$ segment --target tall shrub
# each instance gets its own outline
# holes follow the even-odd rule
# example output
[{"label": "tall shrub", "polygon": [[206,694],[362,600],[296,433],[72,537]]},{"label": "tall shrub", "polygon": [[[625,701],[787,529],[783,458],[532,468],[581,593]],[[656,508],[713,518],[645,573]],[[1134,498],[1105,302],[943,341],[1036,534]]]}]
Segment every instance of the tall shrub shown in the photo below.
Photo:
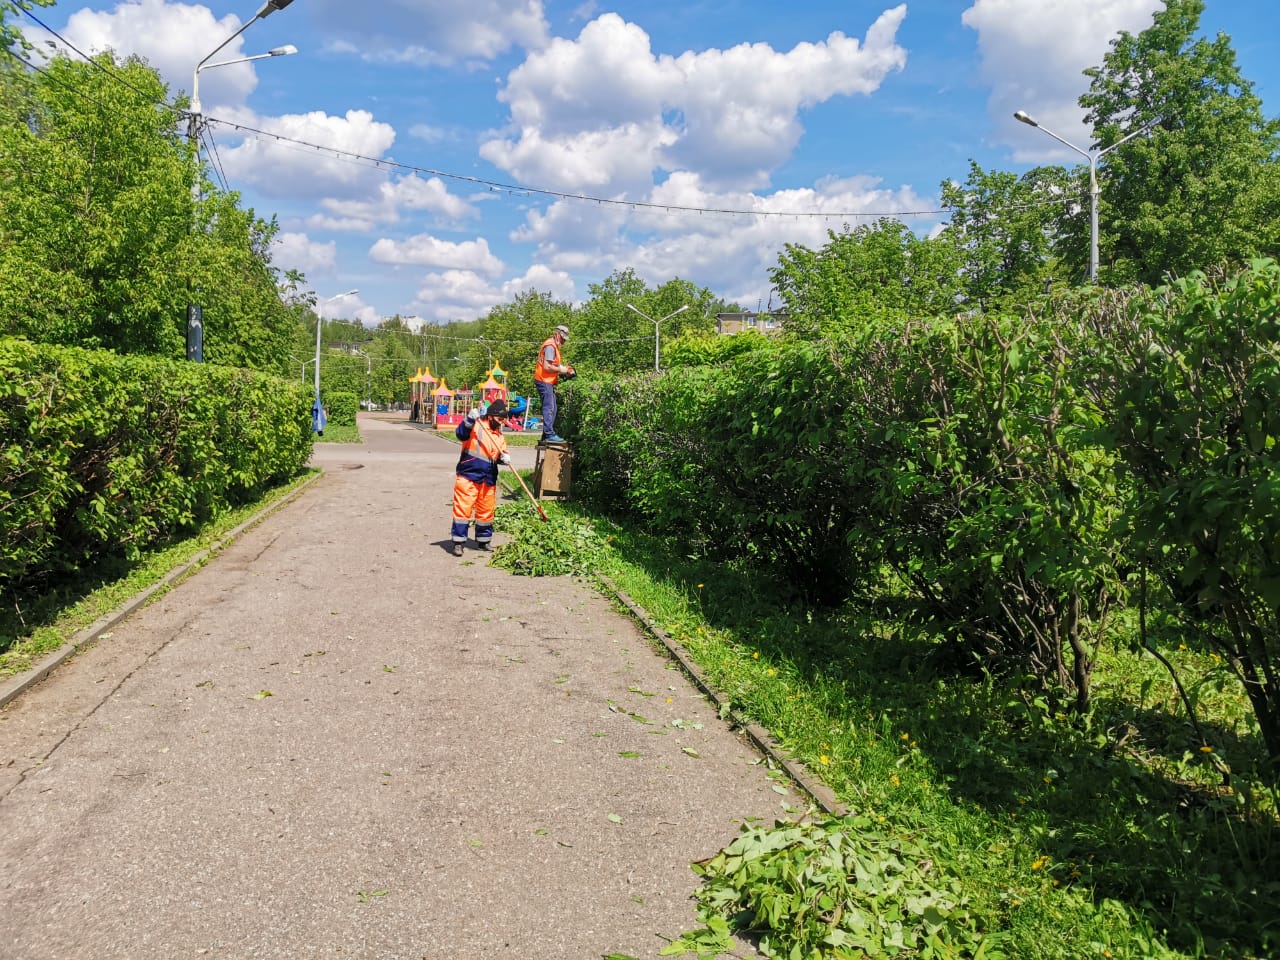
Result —
[{"label": "tall shrub", "polygon": [[1280,264],[1260,259],[1238,275],[1226,278],[1195,274],[1151,294],[1114,301],[1098,311],[1094,321],[1107,330],[1114,378],[1098,385],[1111,414],[1107,424],[1110,444],[1137,488],[1125,516],[1134,554],[1164,583],[1176,610],[1225,661],[1245,687],[1271,757],[1280,758]]}]

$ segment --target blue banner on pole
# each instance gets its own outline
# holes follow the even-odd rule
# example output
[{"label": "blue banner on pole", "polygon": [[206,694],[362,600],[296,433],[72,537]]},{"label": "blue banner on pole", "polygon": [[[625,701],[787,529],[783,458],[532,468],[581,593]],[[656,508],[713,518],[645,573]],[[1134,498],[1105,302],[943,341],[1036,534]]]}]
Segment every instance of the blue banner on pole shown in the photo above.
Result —
[{"label": "blue banner on pole", "polygon": [[319,394],[317,393],[313,402],[312,417],[312,430],[314,434],[323,435],[324,429],[327,419]]}]

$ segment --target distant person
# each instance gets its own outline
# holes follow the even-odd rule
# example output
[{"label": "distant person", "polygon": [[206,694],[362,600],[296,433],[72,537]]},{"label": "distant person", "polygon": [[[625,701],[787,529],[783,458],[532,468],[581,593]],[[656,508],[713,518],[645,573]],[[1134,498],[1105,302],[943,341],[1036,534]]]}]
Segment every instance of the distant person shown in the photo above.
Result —
[{"label": "distant person", "polygon": [[478,548],[487,551],[493,536],[493,523],[496,506],[496,488],[500,464],[510,464],[506,440],[501,431],[502,421],[508,414],[505,401],[498,399],[490,403],[483,416],[479,409],[472,409],[456,429],[455,434],[462,443],[462,452],[457,466],[453,497],[452,554],[462,557],[473,511],[475,516],[475,541]]},{"label": "distant person", "polygon": [[569,379],[576,375],[574,368],[563,362],[560,348],[568,340],[569,330],[565,325],[557,325],[551,336],[542,345],[539,351],[535,372],[535,382],[542,406],[543,429],[541,438],[543,442],[564,442],[563,438],[558,435],[555,428],[557,413],[556,387],[562,377]]}]

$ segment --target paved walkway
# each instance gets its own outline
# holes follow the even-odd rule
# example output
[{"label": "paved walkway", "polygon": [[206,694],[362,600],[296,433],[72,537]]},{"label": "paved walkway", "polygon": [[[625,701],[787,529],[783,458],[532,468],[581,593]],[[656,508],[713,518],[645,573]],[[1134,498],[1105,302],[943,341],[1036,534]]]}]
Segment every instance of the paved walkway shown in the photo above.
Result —
[{"label": "paved walkway", "polygon": [[647,959],[693,922],[691,860],[712,854],[735,836],[743,817],[775,819],[783,802],[754,754],[628,619],[578,581],[511,577],[471,550],[461,561],[446,553],[455,446],[399,421],[361,417],[364,445],[317,445],[315,459],[326,475],[196,573],[0,712],[0,959],[373,958],[428,960],[592,958],[616,951]]}]

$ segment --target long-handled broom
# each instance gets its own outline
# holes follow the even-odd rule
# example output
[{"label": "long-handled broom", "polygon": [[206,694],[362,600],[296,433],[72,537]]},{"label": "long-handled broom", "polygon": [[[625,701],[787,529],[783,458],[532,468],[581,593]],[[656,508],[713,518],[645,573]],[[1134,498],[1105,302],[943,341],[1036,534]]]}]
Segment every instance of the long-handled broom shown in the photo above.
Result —
[{"label": "long-handled broom", "polygon": [[519,472],[512,463],[507,463],[509,467],[540,516],[542,521],[549,522],[549,518],[540,504],[534,497]]}]

